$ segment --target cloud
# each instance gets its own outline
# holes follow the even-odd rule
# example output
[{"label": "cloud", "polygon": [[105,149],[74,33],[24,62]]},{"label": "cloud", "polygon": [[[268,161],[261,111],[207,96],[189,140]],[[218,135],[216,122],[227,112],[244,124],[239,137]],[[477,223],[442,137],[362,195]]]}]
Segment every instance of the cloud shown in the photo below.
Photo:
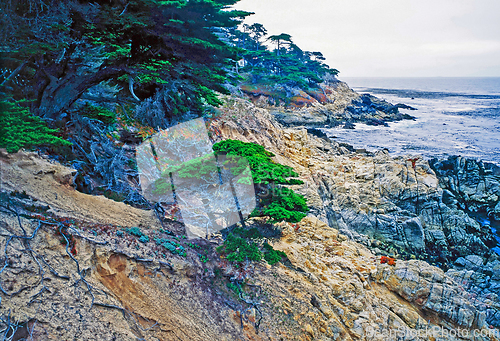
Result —
[{"label": "cloud", "polygon": [[241,0],[235,7],[257,13],[248,19],[251,22],[261,22],[273,35],[283,32],[291,34],[295,43],[305,50],[322,52],[329,65],[340,70],[342,76],[462,76],[500,76],[500,22],[499,18],[500,0],[438,0],[317,0],[306,2],[302,0]]},{"label": "cloud", "polygon": [[444,42],[436,43],[424,44],[420,46],[420,50],[426,53],[430,53],[439,56],[445,55],[448,56],[477,56],[493,52],[500,51],[500,41],[465,41],[463,42]]}]

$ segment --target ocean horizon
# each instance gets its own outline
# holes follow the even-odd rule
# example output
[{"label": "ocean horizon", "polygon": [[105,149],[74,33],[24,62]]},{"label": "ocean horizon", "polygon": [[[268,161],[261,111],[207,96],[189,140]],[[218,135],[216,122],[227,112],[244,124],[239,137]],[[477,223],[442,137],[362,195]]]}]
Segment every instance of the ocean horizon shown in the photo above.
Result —
[{"label": "ocean horizon", "polygon": [[357,148],[364,148],[373,151],[385,148],[393,155],[421,155],[427,159],[435,157],[442,158],[457,155],[500,165],[500,77],[347,77],[339,79],[345,82],[354,90],[360,93],[368,93],[394,104],[403,103],[418,110],[399,109],[402,112],[414,116],[416,120],[407,120],[396,122],[390,122],[388,127],[368,125],[356,122],[354,130],[337,127],[324,129],[326,133],[337,141],[348,143]]}]

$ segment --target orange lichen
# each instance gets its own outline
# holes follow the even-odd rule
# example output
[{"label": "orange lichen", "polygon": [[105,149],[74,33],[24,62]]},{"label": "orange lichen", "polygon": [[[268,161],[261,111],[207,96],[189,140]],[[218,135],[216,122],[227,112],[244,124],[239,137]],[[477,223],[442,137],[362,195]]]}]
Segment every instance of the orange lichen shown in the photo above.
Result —
[{"label": "orange lichen", "polygon": [[387,263],[388,265],[395,266],[396,262],[397,261],[393,258],[385,256],[381,256],[380,261],[381,264],[383,264]]},{"label": "orange lichen", "polygon": [[322,89],[310,89],[305,92],[316,100],[323,104],[327,103],[328,101],[328,99],[325,94]]}]

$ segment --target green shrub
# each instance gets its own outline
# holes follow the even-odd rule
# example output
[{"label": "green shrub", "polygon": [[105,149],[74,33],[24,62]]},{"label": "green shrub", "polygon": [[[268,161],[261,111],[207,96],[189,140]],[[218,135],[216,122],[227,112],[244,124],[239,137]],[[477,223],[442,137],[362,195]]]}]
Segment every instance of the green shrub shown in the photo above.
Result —
[{"label": "green shrub", "polygon": [[264,251],[265,249],[264,255],[264,259],[271,265],[273,265],[278,262],[282,260],[282,258],[283,258],[287,257],[285,253],[284,252],[279,250],[275,250],[272,246],[267,243],[264,243]]},{"label": "green shrub", "polygon": [[[274,162],[271,158],[275,155],[268,151],[266,151],[264,147],[254,143],[247,143],[236,140],[225,140],[215,144],[212,149],[218,154],[224,154],[228,156],[234,155],[245,158],[248,162],[252,173],[253,182],[257,185],[256,193],[259,198],[259,205],[251,216],[266,216],[270,218],[272,223],[284,220],[290,222],[295,223],[301,220],[309,210],[306,203],[306,199],[301,195],[296,193],[291,189],[278,185],[286,185],[303,184],[303,181],[296,179],[298,175],[291,167]],[[243,170],[236,168],[237,173]]]},{"label": "green shrub", "polygon": [[162,246],[174,254],[177,254],[184,257],[186,256],[186,252],[184,247],[178,243],[167,239],[165,238],[154,238],[155,243],[158,245]]},{"label": "green shrub", "polygon": [[244,238],[251,239],[259,239],[263,238],[263,237],[260,231],[256,228],[245,229],[240,227],[236,227],[233,231],[233,234],[238,235]]},{"label": "green shrub", "polygon": [[225,255],[227,260],[233,262],[242,262],[246,260],[256,261],[260,261],[262,258],[262,253],[254,242],[246,240],[246,239],[236,236],[231,233],[224,242],[223,245],[217,248],[217,252],[221,253]]},{"label": "green shrub", "polygon": [[14,153],[18,151],[22,148],[30,148],[38,146],[68,146],[72,143],[54,135],[59,131],[56,129],[51,129],[47,127],[45,121],[38,117],[31,114],[28,108],[20,105],[25,101],[14,101],[2,96],[0,99],[0,148],[5,148],[10,153]]},{"label": "green shrub", "polygon": [[274,250],[272,246],[265,242],[262,245],[262,251],[257,240],[263,238],[259,231],[255,228],[247,230],[240,228],[236,228],[227,237],[222,246],[220,246],[215,250],[219,253],[225,255],[226,259],[231,262],[238,263],[242,262],[246,260],[259,261],[263,258],[271,265],[272,265],[282,260],[287,255],[283,252],[278,250]]},{"label": "green shrub", "polygon": [[139,237],[145,236],[143,232],[137,227],[132,227],[128,229],[125,229],[125,231],[131,235],[133,235]]},{"label": "green shrub", "polygon": [[298,175],[291,167],[274,162],[271,158],[275,156],[272,152],[266,151],[264,147],[254,143],[246,143],[241,141],[228,139],[214,144],[213,149],[217,154],[235,155],[246,158],[251,169],[254,183],[257,184],[267,184],[271,183],[280,184],[302,184],[303,182],[297,179],[287,179],[291,177],[297,177]]},{"label": "green shrub", "polygon": [[116,122],[116,114],[106,108],[98,106],[94,106],[86,102],[79,110],[79,114],[86,117],[99,120],[106,124],[112,124]]}]

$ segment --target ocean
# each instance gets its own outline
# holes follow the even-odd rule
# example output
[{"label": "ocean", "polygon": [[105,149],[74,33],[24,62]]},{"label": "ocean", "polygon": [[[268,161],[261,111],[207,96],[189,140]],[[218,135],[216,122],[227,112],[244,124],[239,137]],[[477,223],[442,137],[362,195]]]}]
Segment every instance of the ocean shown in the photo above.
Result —
[{"label": "ocean", "polygon": [[389,123],[389,127],[373,126],[357,123],[354,130],[338,127],[324,130],[327,134],[339,142],[346,142],[357,148],[364,148],[371,151],[387,148],[392,155],[419,154],[426,158],[436,157],[443,158],[452,155],[459,155],[500,165],[500,78],[440,78],[346,78],[342,79],[354,90],[360,93],[368,93],[394,104],[401,103],[414,107],[418,110],[399,109],[413,116],[417,119]]}]

